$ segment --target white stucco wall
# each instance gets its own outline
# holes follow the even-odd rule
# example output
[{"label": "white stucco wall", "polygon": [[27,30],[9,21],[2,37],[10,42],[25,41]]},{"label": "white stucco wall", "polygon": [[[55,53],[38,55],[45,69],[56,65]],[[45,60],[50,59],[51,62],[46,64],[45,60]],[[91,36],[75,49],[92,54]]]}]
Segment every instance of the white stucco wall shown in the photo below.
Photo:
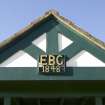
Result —
[{"label": "white stucco wall", "polygon": [[59,51],[63,50],[65,48],[74,42],[63,35],[64,34],[58,33],[58,41]]},{"label": "white stucco wall", "polygon": [[78,53],[78,54],[73,57],[72,56],[72,60],[71,58],[67,63],[66,62],[67,66],[78,67],[105,67],[105,63],[100,60],[90,53],[84,50]]},{"label": "white stucco wall", "polygon": [[36,39],[32,41],[32,45],[33,44],[41,49],[45,52],[46,52],[46,45],[47,47],[46,43],[47,45],[46,40],[46,33],[45,33]]},{"label": "white stucco wall", "polygon": [[0,67],[37,67],[37,61],[32,57],[23,51],[19,51],[13,55],[6,60],[2,63],[1,62]]}]

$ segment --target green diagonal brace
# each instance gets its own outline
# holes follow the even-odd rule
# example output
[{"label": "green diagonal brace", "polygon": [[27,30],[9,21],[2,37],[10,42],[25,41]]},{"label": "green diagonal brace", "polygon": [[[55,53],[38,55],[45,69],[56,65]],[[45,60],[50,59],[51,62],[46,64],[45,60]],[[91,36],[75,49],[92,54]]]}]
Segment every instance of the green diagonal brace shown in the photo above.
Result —
[{"label": "green diagonal brace", "polygon": [[77,43],[73,43],[70,45],[62,51],[61,50],[60,54],[63,55],[67,56],[68,59],[72,58],[74,56],[81,51],[82,51],[82,49]]},{"label": "green diagonal brace", "polygon": [[36,59],[39,59],[39,57],[41,54],[45,54],[46,53],[39,48],[32,44],[30,45],[26,48],[23,50],[26,52],[30,55]]}]

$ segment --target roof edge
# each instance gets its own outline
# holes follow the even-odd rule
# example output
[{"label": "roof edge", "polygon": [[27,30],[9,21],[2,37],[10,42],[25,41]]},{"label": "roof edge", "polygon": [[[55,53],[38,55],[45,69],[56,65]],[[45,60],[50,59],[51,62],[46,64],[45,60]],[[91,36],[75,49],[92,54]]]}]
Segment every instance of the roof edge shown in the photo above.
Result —
[{"label": "roof edge", "polygon": [[19,31],[15,33],[6,39],[1,42],[0,43],[0,48],[1,48],[12,42],[14,40],[23,34],[34,26],[38,24],[44,19],[45,19],[51,15],[55,14],[57,14],[53,12],[52,14],[51,10],[47,12],[42,16],[41,16],[33,21],[25,27]]},{"label": "roof edge", "polygon": [[81,36],[82,36],[92,42],[96,45],[104,50],[105,50],[105,43],[102,41],[94,37],[89,33],[86,31],[85,31],[81,28],[76,25],[74,25],[76,24],[66,18],[60,15],[58,11],[54,10],[50,10],[46,12],[45,13],[43,16],[41,16],[37,19],[32,22],[24,28],[21,30],[17,32],[13,35],[8,38],[0,43],[0,48],[4,47],[5,46],[10,43],[17,38],[30,29],[34,26],[40,23],[42,20],[47,18],[51,15],[53,15],[56,19],[60,21],[70,28],[77,32],[81,34]]},{"label": "roof edge", "polygon": [[62,16],[58,14],[56,15],[57,14],[53,14],[56,18],[67,26],[74,30],[75,31],[79,33],[80,33],[80,35],[92,42],[99,47],[105,50],[105,43],[97,38],[93,36],[93,35],[88,32],[84,30],[78,26],[73,22]]}]

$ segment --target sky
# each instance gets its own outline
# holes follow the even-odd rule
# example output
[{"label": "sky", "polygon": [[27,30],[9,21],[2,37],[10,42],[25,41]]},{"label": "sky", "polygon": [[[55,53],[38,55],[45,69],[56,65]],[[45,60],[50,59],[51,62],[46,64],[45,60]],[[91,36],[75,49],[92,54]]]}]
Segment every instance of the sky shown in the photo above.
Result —
[{"label": "sky", "polygon": [[61,15],[67,18],[75,23],[80,27],[87,31],[97,38],[105,42],[105,0],[0,0],[0,42],[1,42],[12,35],[20,30],[26,26],[34,20],[41,16],[47,11],[53,9],[57,10],[60,14]]}]

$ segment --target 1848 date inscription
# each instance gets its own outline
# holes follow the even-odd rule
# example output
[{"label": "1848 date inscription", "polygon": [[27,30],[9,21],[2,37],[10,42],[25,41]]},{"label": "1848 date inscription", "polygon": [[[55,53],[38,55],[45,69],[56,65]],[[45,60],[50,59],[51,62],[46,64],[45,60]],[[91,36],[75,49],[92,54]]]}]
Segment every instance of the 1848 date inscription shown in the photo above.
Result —
[{"label": "1848 date inscription", "polygon": [[40,55],[39,60],[39,73],[48,74],[54,74],[65,73],[65,56],[63,55]]}]

